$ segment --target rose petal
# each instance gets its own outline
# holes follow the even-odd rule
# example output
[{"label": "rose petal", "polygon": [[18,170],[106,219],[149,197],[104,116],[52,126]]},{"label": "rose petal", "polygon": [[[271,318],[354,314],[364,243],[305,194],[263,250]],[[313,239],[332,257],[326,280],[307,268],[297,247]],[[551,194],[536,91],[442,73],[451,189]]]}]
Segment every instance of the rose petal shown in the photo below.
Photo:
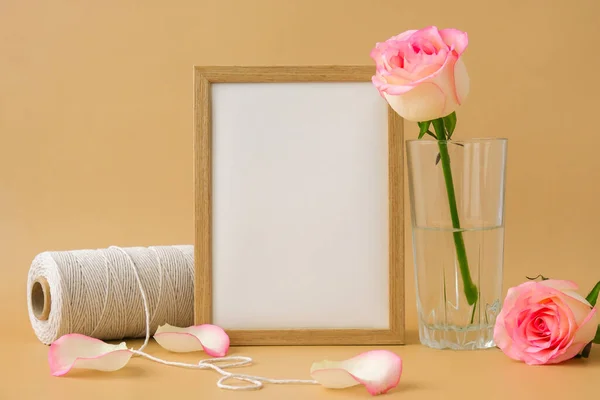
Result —
[{"label": "rose petal", "polygon": [[592,307],[588,301],[577,293],[573,291],[568,290],[561,293],[560,297],[563,302],[570,308],[578,325],[581,325],[590,312]]},{"label": "rose petal", "polygon": [[384,54],[391,48],[397,48],[400,46],[417,31],[415,30],[408,30],[398,35],[391,37],[387,40],[383,42],[378,42],[375,46],[370,53],[370,57],[376,62],[380,59],[382,59]]},{"label": "rose petal", "polygon": [[408,40],[412,40],[413,38],[424,39],[428,41],[435,46],[437,50],[444,49],[448,48],[448,45],[444,41],[437,27],[433,26],[428,26],[430,27],[423,28],[419,30],[413,35],[409,36]]},{"label": "rose petal", "polygon": [[598,319],[596,307],[590,311],[590,312],[578,330],[570,345],[564,353],[552,359],[549,363],[559,363],[570,359],[579,353],[587,344],[593,340],[600,321]]},{"label": "rose petal", "polygon": [[513,337],[517,328],[516,322],[518,318],[515,314],[519,314],[524,309],[515,307],[515,305],[520,303],[527,304],[520,287],[509,288],[509,289],[500,312],[496,319],[493,336],[496,344],[506,355],[515,360],[522,361],[522,356],[524,353],[524,347],[519,343],[514,341]]},{"label": "rose petal", "polygon": [[463,103],[467,97],[470,91],[470,81],[466,67],[462,59],[459,59],[454,67],[455,96],[459,105]]},{"label": "rose petal", "polygon": [[389,93],[407,86],[399,86],[387,85],[388,91],[384,91],[383,95],[393,110],[405,119],[409,121],[425,121],[437,118],[444,114],[446,106],[446,98],[442,89],[435,83],[430,82],[420,84],[410,91],[401,96],[394,95]]},{"label": "rose petal", "polygon": [[383,394],[398,385],[402,371],[402,361],[400,357],[394,353],[384,350],[376,350],[363,353],[344,361],[329,361],[325,360],[320,362],[314,363],[311,368],[311,377],[322,385],[328,388],[345,388],[359,384],[363,384],[369,393],[373,395]]},{"label": "rose petal", "polygon": [[503,304],[502,309],[513,309],[518,302],[524,297],[524,294],[532,291],[536,283],[536,282],[529,281],[519,285],[515,287],[512,287],[508,289],[506,297]]},{"label": "rose petal", "polygon": [[582,342],[586,344],[586,345],[593,340],[596,334],[598,326],[600,323],[596,307],[590,310],[588,315],[580,325],[574,338],[574,342]]},{"label": "rose petal", "polygon": [[385,75],[387,83],[397,84],[390,79],[399,73],[399,71],[404,71],[409,74],[410,82],[415,82],[432,75],[441,68],[444,64],[448,55],[448,51],[444,49],[435,54],[427,55],[423,53],[405,59],[403,68],[397,68],[390,70],[390,74]]},{"label": "rose petal", "polygon": [[455,49],[460,56],[464,52],[468,45],[468,37],[467,33],[456,29],[447,28],[439,31],[439,33],[444,42],[451,48]]},{"label": "rose petal", "polygon": [[578,285],[572,281],[562,280],[551,279],[547,279],[536,283],[539,284],[556,289],[560,291],[571,290],[576,290],[578,289]]},{"label": "rose petal", "polygon": [[158,327],[153,337],[157,341],[159,345],[168,350],[175,352],[188,352],[204,350],[209,355],[215,357],[223,357],[227,353],[230,343],[229,337],[222,328],[214,325],[207,324],[192,326],[185,328],[175,327],[168,324]]},{"label": "rose petal", "polygon": [[406,40],[415,33],[418,31],[416,30],[407,30],[407,31],[392,37],[391,40],[401,41]]},{"label": "rose petal", "polygon": [[75,368],[84,369],[90,369],[104,371],[115,371],[125,366],[133,354],[131,350],[129,350],[124,342],[117,345],[111,345],[100,340],[79,334],[67,334],[54,341],[51,345],[49,351],[48,359],[52,375],[57,376],[61,376],[67,374],[70,370]]}]

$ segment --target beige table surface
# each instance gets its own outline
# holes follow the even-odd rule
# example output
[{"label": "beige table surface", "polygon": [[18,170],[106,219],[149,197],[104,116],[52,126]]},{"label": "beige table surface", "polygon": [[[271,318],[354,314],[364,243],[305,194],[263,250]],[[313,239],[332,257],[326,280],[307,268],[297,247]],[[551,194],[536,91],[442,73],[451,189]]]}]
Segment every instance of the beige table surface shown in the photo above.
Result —
[{"label": "beige table surface", "polygon": [[[212,371],[186,369],[161,365],[145,359],[134,358],[124,369],[111,373],[80,370],[64,377],[52,377],[49,372],[47,357],[48,348],[37,341],[34,335],[12,335],[5,332],[2,341],[0,376],[0,399],[48,399],[181,399],[348,399],[371,398],[363,386],[340,390],[326,389],[320,386],[266,384],[262,389],[256,391],[236,392],[219,389],[216,385],[219,375]],[[579,359],[557,366],[534,367],[512,361],[497,349],[467,352],[439,351],[416,344],[409,344],[402,346],[384,347],[402,356],[404,369],[399,387],[378,398],[423,399],[529,399],[594,398],[600,388],[600,346],[595,346],[589,359]],[[324,359],[344,359],[371,348],[362,347],[232,347],[229,354],[253,357],[253,366],[235,369],[240,372],[278,378],[310,379],[308,372],[312,362]],[[170,354],[153,343],[147,348],[150,354],[167,359],[193,363],[204,357],[204,353]],[[138,348],[140,341],[128,341],[130,347]],[[416,338],[411,332],[408,340],[414,343]]]}]

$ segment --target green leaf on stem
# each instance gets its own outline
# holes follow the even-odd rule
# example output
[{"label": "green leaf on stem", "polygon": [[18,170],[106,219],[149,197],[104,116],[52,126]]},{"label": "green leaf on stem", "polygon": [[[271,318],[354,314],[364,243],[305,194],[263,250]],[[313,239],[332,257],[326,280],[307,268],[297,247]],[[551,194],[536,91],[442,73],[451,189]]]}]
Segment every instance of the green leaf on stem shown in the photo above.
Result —
[{"label": "green leaf on stem", "polygon": [[447,133],[447,138],[449,139],[451,138],[456,126],[457,120],[456,114],[457,113],[453,112],[452,113],[444,117],[443,116],[444,125],[446,129]]},{"label": "green leaf on stem", "polygon": [[427,132],[428,134],[429,127],[431,123],[431,121],[424,121],[422,122],[418,122],[418,125],[420,129],[418,139],[421,139]]},{"label": "green leaf on stem", "polygon": [[600,292],[600,280],[593,288],[586,298],[587,301],[594,307],[596,303]]},{"label": "green leaf on stem", "polygon": [[428,129],[426,133],[435,139],[437,139],[436,135],[432,132],[429,130]]},{"label": "green leaf on stem", "polygon": [[600,324],[597,329],[595,337],[595,338],[591,341],[596,344],[600,344]]}]

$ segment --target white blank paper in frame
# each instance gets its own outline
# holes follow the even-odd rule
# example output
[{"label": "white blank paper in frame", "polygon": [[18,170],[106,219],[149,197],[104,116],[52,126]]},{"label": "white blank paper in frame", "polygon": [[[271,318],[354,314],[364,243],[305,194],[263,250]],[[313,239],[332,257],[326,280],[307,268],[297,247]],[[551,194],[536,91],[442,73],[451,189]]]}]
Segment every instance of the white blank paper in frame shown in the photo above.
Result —
[{"label": "white blank paper in frame", "polygon": [[388,156],[387,105],[370,83],[217,83],[212,85],[212,258],[213,323],[228,329],[322,329],[335,328],[384,329],[389,327],[388,190]]}]

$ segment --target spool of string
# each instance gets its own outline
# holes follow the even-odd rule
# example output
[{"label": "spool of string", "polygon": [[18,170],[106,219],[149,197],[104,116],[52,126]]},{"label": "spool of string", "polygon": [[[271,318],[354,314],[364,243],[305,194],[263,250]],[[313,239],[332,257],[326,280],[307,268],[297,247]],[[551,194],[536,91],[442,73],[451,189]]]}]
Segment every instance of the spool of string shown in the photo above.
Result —
[{"label": "spool of string", "polygon": [[194,257],[192,245],[177,245],[173,246],[133,247],[124,248],[116,247],[91,250],[53,251],[40,253],[33,259],[28,275],[27,288],[29,317],[34,331],[39,340],[48,345],[64,334],[79,333],[102,340],[119,340],[129,338],[141,338],[146,336],[146,318],[140,284],[145,291],[150,321],[150,334],[154,333],[159,325],[167,324],[183,327],[193,325],[193,307]]}]

